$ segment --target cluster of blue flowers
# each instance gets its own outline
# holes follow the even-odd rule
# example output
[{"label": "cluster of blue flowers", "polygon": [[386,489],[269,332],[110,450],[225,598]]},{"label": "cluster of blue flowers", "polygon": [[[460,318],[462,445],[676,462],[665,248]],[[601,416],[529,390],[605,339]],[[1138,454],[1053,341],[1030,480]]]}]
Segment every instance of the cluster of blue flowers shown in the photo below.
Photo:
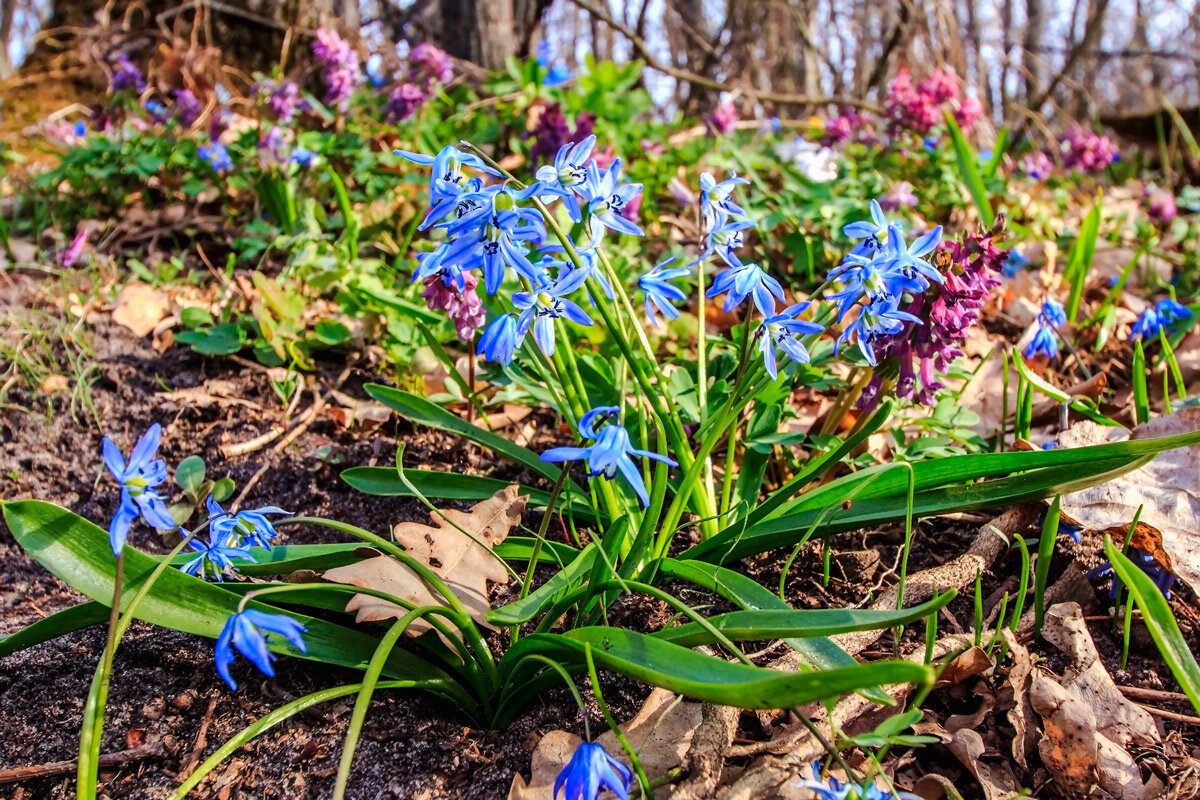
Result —
[{"label": "cluster of blue flowers", "polygon": [[1026,359],[1031,359],[1040,353],[1049,358],[1056,357],[1059,351],[1058,340],[1058,329],[1067,323],[1066,311],[1061,304],[1052,299],[1046,299],[1037,318],[1038,327],[1033,338],[1029,342],[1023,351]]},{"label": "cluster of blue flowers", "polygon": [[[182,572],[201,578],[213,577],[220,581],[226,569],[233,570],[233,558],[255,561],[248,548],[255,545],[271,549],[270,540],[278,534],[266,515],[289,513],[274,506],[229,514],[209,495],[207,502],[209,536],[207,542],[198,541],[195,534],[178,526],[157,489],[167,478],[166,461],[155,457],[161,438],[161,426],[155,422],[137,442],[127,463],[118,446],[106,436],[102,440],[102,453],[105,466],[121,487],[120,503],[108,531],[114,557],[121,554],[132,523],[138,517],[159,530],[177,530],[186,537],[187,543],[198,554],[180,568]],[[215,656],[217,672],[233,690],[238,687],[229,673],[234,647],[268,676],[274,675],[266,633],[277,633],[302,653],[306,648],[300,635],[305,627],[289,616],[246,609],[230,616],[217,640]]]},{"label": "cluster of blue flowers", "polygon": [[912,793],[903,791],[889,792],[872,783],[843,783],[831,775],[822,781],[819,763],[814,763],[812,767],[813,779],[802,781],[798,785],[813,792],[817,800],[920,800],[920,796]]},{"label": "cluster of blue flowers", "polygon": [[852,307],[859,306],[858,314],[837,339],[835,349],[853,336],[862,355],[872,367],[877,363],[872,343],[901,331],[906,321],[921,325],[921,320],[900,307],[906,293],[921,295],[932,283],[943,284],[946,279],[925,257],[934,251],[941,240],[942,228],[938,225],[908,245],[900,222],[889,222],[877,200],[872,200],[870,206],[871,220],[850,223],[843,228],[845,235],[860,240],[839,265],[829,272],[828,279],[835,285],[830,297],[837,305],[839,322]]},{"label": "cluster of blue flowers", "polygon": [[1160,330],[1169,329],[1181,321],[1193,319],[1193,314],[1189,309],[1171,298],[1165,298],[1154,305],[1148,307],[1139,314],[1132,327],[1130,341],[1145,340],[1157,338]]},{"label": "cluster of blue flowers", "polygon": [[[525,290],[511,293],[510,299],[519,314],[503,314],[492,321],[480,339],[478,353],[486,359],[507,365],[530,331],[538,347],[548,356],[555,351],[554,320],[562,318],[585,327],[593,324],[588,314],[568,296],[583,288],[588,278],[595,277],[610,298],[613,290],[598,269],[595,249],[607,231],[640,236],[643,230],[623,215],[641,191],[641,184],[622,183],[619,158],[603,171],[591,157],[595,136],[562,146],[553,164],[539,168],[534,184],[517,191],[504,182],[485,185],[481,177],[464,174],[464,166],[498,179],[502,176],[476,156],[447,145],[434,157],[397,150],[397,154],[415,163],[430,166],[429,207],[418,229],[437,228],[447,236],[432,252],[419,255],[414,280],[440,276],[445,285],[461,291],[465,285],[464,272],[481,269],[486,293],[495,295],[510,275],[525,283]],[[584,223],[590,239],[585,246],[572,245],[582,267],[564,256],[562,246],[548,245],[545,225],[539,210],[521,205],[535,197],[546,205],[560,199],[574,223]]]}]

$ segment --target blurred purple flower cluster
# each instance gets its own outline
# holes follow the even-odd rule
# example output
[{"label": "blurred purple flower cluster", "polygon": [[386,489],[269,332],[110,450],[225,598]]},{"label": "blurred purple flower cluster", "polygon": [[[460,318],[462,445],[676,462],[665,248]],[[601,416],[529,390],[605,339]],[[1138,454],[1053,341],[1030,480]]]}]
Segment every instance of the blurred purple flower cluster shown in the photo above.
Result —
[{"label": "blurred purple flower cluster", "polygon": [[[978,322],[980,308],[984,305],[992,288],[996,286],[1009,251],[998,249],[992,240],[993,232],[970,235],[965,242],[943,242],[938,249],[939,258],[948,258],[950,265],[944,272],[946,280],[943,284],[932,284],[927,291],[911,299],[902,309],[921,320],[921,324],[908,321],[895,334],[875,340],[874,347],[881,367],[893,358],[897,367],[895,393],[900,398],[914,398],[922,404],[932,404],[936,392],[944,386],[937,378],[937,373],[944,373],[955,359],[962,355],[968,329]],[[885,368],[876,371],[857,403],[860,409],[873,410],[878,404],[885,374],[892,371]]]},{"label": "blurred purple flower cluster", "polygon": [[459,339],[464,342],[472,341],[475,330],[483,326],[486,321],[486,315],[476,289],[478,278],[473,272],[465,272],[461,274],[464,282],[461,292],[455,285],[447,285],[440,274],[434,274],[424,279],[425,290],[420,294],[431,310],[444,310],[455,326]]},{"label": "blurred purple flower cluster", "polygon": [[385,113],[388,120],[393,122],[409,118],[423,105],[434,92],[438,86],[449,82],[453,76],[453,64],[451,59],[444,51],[428,43],[422,43],[412,50],[408,58],[410,66],[407,79],[393,90],[389,96]]},{"label": "blurred purple flower cluster", "polygon": [[1169,190],[1152,187],[1147,187],[1143,195],[1143,200],[1148,218],[1155,223],[1165,225],[1171,223],[1179,213],[1174,196]]},{"label": "blurred purple flower cluster", "polygon": [[706,125],[711,135],[728,135],[740,120],[737,109],[732,102],[727,101],[720,104],[706,119]]},{"label": "blurred purple flower cluster", "polygon": [[869,141],[875,138],[869,119],[853,109],[844,108],[839,111],[838,115],[831,118],[826,121],[822,143],[831,147],[851,141]]},{"label": "blurred purple flower cluster", "polygon": [[132,89],[139,93],[143,91],[146,85],[144,77],[140,69],[131,61],[126,53],[121,53],[117,56],[114,66],[114,71],[110,79],[110,91],[115,92]]},{"label": "blurred purple flower cluster", "polygon": [[928,78],[915,84],[907,68],[902,68],[891,84],[885,106],[889,120],[888,131],[893,135],[907,130],[922,136],[927,134],[942,120],[942,111],[951,110],[962,130],[969,130],[981,118],[983,110],[978,98],[973,95],[966,95],[960,99],[960,91],[956,75],[950,70],[938,69]]},{"label": "blurred purple flower cluster", "polygon": [[1074,125],[1064,135],[1061,142],[1064,168],[1068,170],[1074,169],[1084,173],[1098,173],[1120,159],[1115,143],[1107,137]]},{"label": "blurred purple flower cluster", "polygon": [[176,90],[175,97],[180,124],[185,128],[191,127],[203,112],[203,105],[191,90],[184,88]]},{"label": "blurred purple flower cluster", "polygon": [[581,113],[576,119],[573,130],[564,115],[561,107],[557,102],[544,107],[532,128],[525,133],[525,138],[534,140],[530,150],[530,160],[534,163],[552,160],[565,143],[582,141],[593,133],[595,116],[586,112]]},{"label": "blurred purple flower cluster", "polygon": [[277,82],[269,79],[265,79],[256,84],[253,91],[257,95],[265,96],[267,106],[279,123],[286,125],[293,121],[297,112],[308,108],[307,102],[302,99],[299,85],[295,81],[285,80]]},{"label": "blurred purple flower cluster", "polygon": [[355,89],[364,79],[358,55],[354,50],[335,30],[323,26],[317,30],[312,50],[314,56],[323,68],[323,77],[327,89],[325,100],[327,104],[336,105],[341,112],[347,110],[350,99]]},{"label": "blurred purple flower cluster", "polygon": [[1040,181],[1046,179],[1054,169],[1054,163],[1044,151],[1039,150],[1024,156],[1021,162],[1021,171],[1029,178]]}]

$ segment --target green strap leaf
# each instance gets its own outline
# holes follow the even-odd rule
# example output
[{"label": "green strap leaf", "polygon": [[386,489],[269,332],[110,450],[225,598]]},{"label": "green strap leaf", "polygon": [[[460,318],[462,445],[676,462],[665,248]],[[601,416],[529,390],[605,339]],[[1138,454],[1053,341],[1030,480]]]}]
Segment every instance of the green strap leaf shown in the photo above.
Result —
[{"label": "green strap leaf", "polygon": [[865,688],[904,683],[930,684],[934,677],[933,670],[923,665],[900,661],[884,661],[816,672],[787,672],[762,668],[709,656],[646,634],[618,628],[597,626],[578,628],[563,634],[534,634],[521,639],[506,655],[500,666],[519,664],[524,655],[537,652],[567,663],[582,664],[586,647],[590,649],[595,663],[603,668],[694,699],[753,710],[779,709],[833,698]]},{"label": "green strap leaf", "polygon": [[[505,438],[469,423],[439,406],[412,393],[376,384],[369,384],[364,387],[373,398],[393,409],[412,422],[455,434],[495,451],[528,468],[552,482],[557,480],[560,470],[559,466],[541,461],[538,455],[527,448],[517,445]],[[575,486],[577,492],[584,493]]]},{"label": "green strap leaf", "polygon": [[[17,541],[37,562],[74,589],[101,603],[112,600],[115,563],[106,531],[67,510],[46,502],[26,500],[2,504],[4,520]],[[137,618],[152,624],[215,639],[230,615],[236,613],[239,599],[235,594],[174,569],[163,572],[139,607]],[[378,644],[376,639],[358,631],[300,614],[291,614],[308,629],[304,636],[308,652],[302,653],[281,641],[272,642],[269,649],[289,656],[364,670]],[[471,705],[472,701],[446,673],[413,654],[397,650],[390,657],[385,672],[394,678],[427,682],[442,694]],[[124,600],[128,603],[159,561],[131,547],[125,547]],[[271,606],[251,600],[245,606],[269,613],[275,610]]]},{"label": "green strap leaf", "polygon": [[87,601],[52,614],[0,639],[0,659],[24,649],[90,626],[107,622],[109,615],[109,607],[96,601]]},{"label": "green strap leaf", "polygon": [[1085,217],[1080,225],[1079,234],[1069,253],[1062,277],[1071,285],[1066,311],[1070,320],[1075,321],[1081,299],[1086,277],[1092,266],[1099,230],[1102,202],[1098,200]]},{"label": "green strap leaf", "polygon": [[1127,588],[1142,613],[1144,621],[1165,661],[1196,711],[1200,714],[1200,667],[1182,634],[1165,598],[1150,578],[1120,551],[1107,534],[1104,543],[1106,555],[1118,577]]},{"label": "green strap leaf", "polygon": [[[923,604],[899,611],[886,611],[855,609],[822,609],[806,610],[782,609],[737,611],[713,616],[707,620],[715,629],[733,641],[764,640],[794,637],[804,638],[830,636],[854,631],[879,630],[912,623],[940,610],[954,597],[952,592]],[[688,647],[710,644],[717,640],[703,627],[694,621],[653,633],[656,638]]]},{"label": "green strap leaf", "polygon": [[529,622],[564,598],[578,580],[590,572],[595,561],[597,545],[593,542],[588,544],[573,560],[536,590],[532,592],[524,598],[487,613],[487,620],[494,625],[516,625]]},{"label": "green strap leaf", "polygon": [[990,204],[985,186],[979,172],[975,150],[966,139],[951,112],[947,111],[944,116],[955,152],[960,176],[973,200],[985,228],[990,228],[994,220],[994,214]]}]

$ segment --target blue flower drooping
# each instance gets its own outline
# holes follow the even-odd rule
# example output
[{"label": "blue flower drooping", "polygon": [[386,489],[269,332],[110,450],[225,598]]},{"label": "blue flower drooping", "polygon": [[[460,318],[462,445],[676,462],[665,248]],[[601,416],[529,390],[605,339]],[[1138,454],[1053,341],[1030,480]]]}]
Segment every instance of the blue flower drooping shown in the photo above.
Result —
[{"label": "blue flower drooping", "polygon": [[629,792],[632,782],[632,773],[628,767],[608,754],[600,744],[584,742],[577,747],[570,761],[556,778],[553,796],[556,800],[565,788],[564,800],[596,800],[602,789],[609,789],[622,800],[629,800]]}]

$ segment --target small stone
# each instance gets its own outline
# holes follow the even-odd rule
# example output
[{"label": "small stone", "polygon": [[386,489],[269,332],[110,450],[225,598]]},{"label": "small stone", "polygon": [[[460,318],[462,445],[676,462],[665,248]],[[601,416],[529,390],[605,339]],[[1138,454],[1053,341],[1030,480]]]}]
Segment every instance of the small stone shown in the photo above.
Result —
[{"label": "small stone", "polygon": [[195,690],[188,690],[171,699],[170,703],[173,708],[179,711],[185,711],[191,708],[196,698],[196,694]]}]

